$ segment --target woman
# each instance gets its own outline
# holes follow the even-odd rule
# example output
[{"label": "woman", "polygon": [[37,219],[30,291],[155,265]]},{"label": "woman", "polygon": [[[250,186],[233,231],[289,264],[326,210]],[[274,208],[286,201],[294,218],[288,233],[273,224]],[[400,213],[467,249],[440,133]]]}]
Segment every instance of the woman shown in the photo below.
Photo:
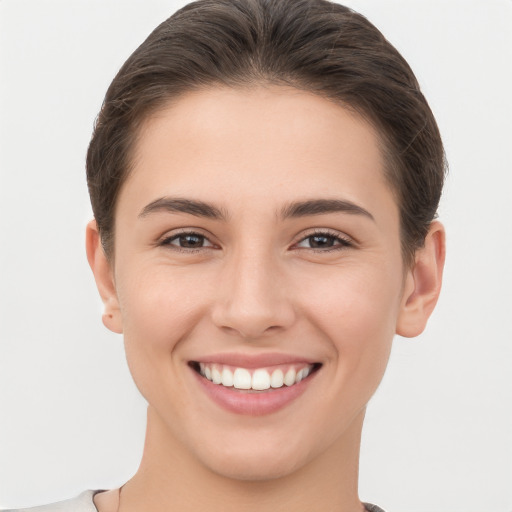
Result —
[{"label": "woman", "polygon": [[189,5],[158,27],[127,61],[109,87],[87,154],[87,178],[95,219],[87,226],[87,254],[104,306],[103,320],[108,329],[124,335],[127,358],[134,380],[148,403],[148,426],[142,463],[136,475],[119,490],[85,493],[75,500],[58,505],[58,510],[125,512],[140,510],[294,510],[379,511],[378,506],[361,504],[357,491],[359,447],[365,408],[383,376],[395,332],[412,338],[422,332],[439,296],[444,259],[444,229],[435,219],[445,171],[443,148],[435,120],[407,63],[368,21],[347,8],[324,1],[204,0]]}]

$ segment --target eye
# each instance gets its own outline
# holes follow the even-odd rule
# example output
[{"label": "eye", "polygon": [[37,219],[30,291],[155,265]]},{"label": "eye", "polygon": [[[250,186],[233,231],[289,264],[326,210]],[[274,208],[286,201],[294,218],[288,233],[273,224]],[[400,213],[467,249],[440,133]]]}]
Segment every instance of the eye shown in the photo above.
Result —
[{"label": "eye", "polygon": [[353,244],[349,239],[345,238],[338,234],[334,234],[329,232],[316,232],[309,235],[298,242],[294,247],[317,250],[330,250],[341,249],[347,247],[351,247]]},{"label": "eye", "polygon": [[213,247],[213,244],[203,235],[198,233],[192,232],[183,232],[178,234],[168,237],[162,241],[161,245],[166,246],[172,246],[177,248],[186,250],[187,249],[191,250],[204,248],[207,247]]}]

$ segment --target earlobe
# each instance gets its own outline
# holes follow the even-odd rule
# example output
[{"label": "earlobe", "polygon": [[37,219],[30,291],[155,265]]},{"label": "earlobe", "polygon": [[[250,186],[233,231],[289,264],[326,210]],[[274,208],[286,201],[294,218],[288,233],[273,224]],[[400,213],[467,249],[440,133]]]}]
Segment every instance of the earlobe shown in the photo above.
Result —
[{"label": "earlobe", "polygon": [[445,256],[445,232],[441,223],[436,221],[431,224],[423,247],[416,251],[415,261],[412,267],[407,273],[403,296],[397,321],[396,333],[405,337],[413,337],[419,335],[425,328],[427,322],[437,302],[441,288]]},{"label": "earlobe", "polygon": [[104,305],[104,312],[102,318],[104,325],[110,330],[116,333],[122,333],[122,320],[113,275],[112,267],[103,249],[96,221],[92,220],[88,224],[86,228],[86,246],[87,258],[95,279],[97,287]]}]

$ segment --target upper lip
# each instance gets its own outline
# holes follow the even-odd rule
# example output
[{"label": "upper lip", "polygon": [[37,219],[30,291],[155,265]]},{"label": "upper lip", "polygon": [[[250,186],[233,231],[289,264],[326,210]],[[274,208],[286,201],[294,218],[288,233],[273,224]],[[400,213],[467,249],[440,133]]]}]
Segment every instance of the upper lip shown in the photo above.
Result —
[{"label": "upper lip", "polygon": [[231,353],[219,353],[212,355],[200,357],[191,361],[192,362],[202,363],[225,364],[230,366],[239,367],[250,369],[288,364],[301,364],[299,363],[312,364],[318,362],[302,356],[280,353],[267,353],[253,354]]}]

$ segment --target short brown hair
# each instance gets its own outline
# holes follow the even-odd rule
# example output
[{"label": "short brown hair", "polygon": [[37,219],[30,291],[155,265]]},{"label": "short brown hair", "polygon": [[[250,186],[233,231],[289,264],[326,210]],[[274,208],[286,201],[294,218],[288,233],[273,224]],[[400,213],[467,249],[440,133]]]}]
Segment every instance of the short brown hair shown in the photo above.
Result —
[{"label": "short brown hair", "polygon": [[443,145],[435,119],[411,69],[402,56],[366,18],[346,7],[324,0],[200,0],[187,5],[157,27],[124,64],[110,85],[97,120],[87,156],[87,177],[92,206],[107,257],[113,252],[115,206],[119,192],[128,174],[139,127],[148,116],[170,100],[188,91],[217,85],[237,87],[261,83],[285,85],[312,92],[358,112],[375,126],[381,138],[386,162],[386,175],[395,194],[400,213],[402,247],[405,263],[410,263],[416,249],[422,246],[430,224],[435,217],[442,189],[446,167]]}]

